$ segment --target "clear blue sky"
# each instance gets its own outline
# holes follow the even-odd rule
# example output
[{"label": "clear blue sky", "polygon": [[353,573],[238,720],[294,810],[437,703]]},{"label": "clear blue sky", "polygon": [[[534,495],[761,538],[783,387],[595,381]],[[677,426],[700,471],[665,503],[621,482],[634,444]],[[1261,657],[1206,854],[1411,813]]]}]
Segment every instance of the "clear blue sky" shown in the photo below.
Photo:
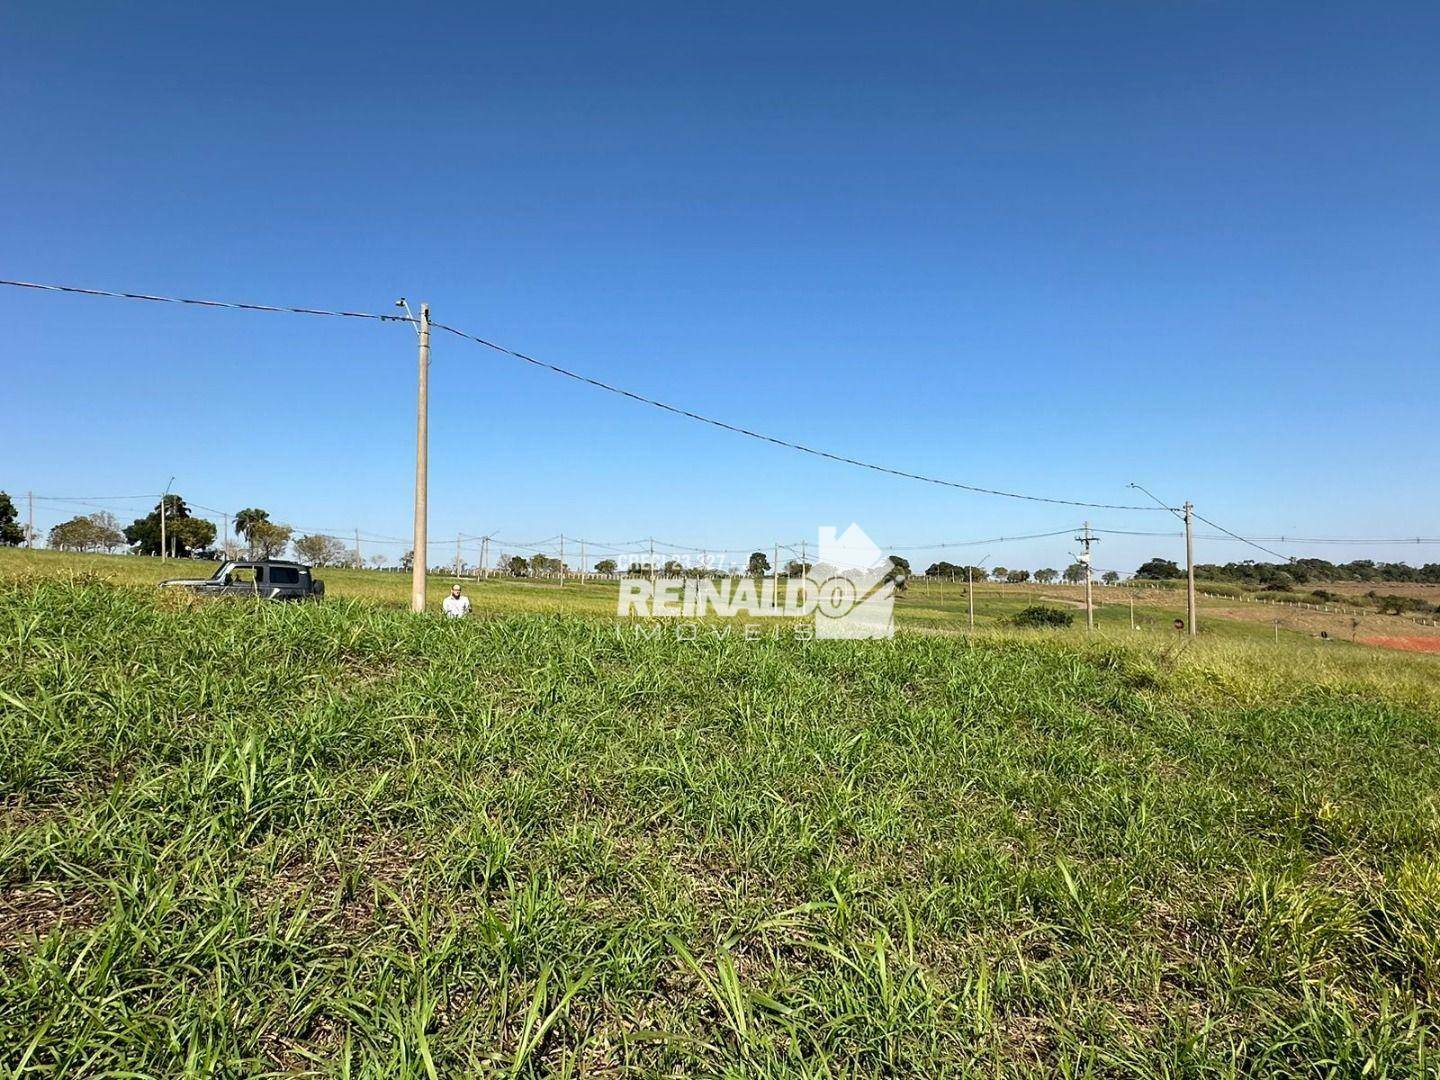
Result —
[{"label": "clear blue sky", "polygon": [[[793,5],[682,11],[675,5],[125,5],[17,2],[0,11],[0,276],[132,290],[388,311],[396,296],[430,300],[436,317],[533,354],[738,423],[902,468],[1039,494],[1129,503],[1131,479],[1242,532],[1309,535],[1437,535],[1437,296],[1440,292],[1440,8],[1432,3]],[[414,334],[407,328],[0,291],[6,445],[0,487],[62,495],[125,495],[164,487],[229,510],[256,504],[299,526],[407,533],[413,471]],[[856,520],[883,544],[1063,529],[1085,512],[974,496],[809,459],[612,398],[450,338],[437,338],[432,371],[432,537],[497,530],[513,538],[567,534],[743,546]],[[1112,537],[1096,563],[1128,569],[1150,554],[1181,555],[1178,541]],[[992,563],[1063,566],[1072,544],[1062,539],[995,547]],[[1170,530],[1166,516],[1095,511],[1099,526]],[[1440,549],[1324,549],[1308,553],[1436,560]],[[1246,557],[1243,546],[1205,543],[1202,561]]]}]

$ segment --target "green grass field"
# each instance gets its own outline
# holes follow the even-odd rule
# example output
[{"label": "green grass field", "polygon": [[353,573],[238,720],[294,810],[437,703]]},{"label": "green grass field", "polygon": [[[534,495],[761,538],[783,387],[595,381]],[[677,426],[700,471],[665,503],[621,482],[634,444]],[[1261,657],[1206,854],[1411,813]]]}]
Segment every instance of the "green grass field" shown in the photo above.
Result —
[{"label": "green grass field", "polygon": [[4,552],[0,568],[0,1066],[13,1075],[688,1076],[1420,1076],[1440,1069],[1440,660],[1216,627],[1192,645],[1163,632],[1173,608],[1142,609],[1158,629],[1130,634],[1127,608],[1103,608],[1101,632],[1000,630],[1014,593],[984,593],[982,632],[962,634],[963,593],[910,591],[892,643],[617,635],[611,586],[474,585],[479,617],[458,624],[402,610],[409,579],[372,572],[327,572],[328,598],[318,605],[191,601],[146,587],[183,566]]},{"label": "green grass field", "polygon": [[[115,585],[149,586],[166,578],[210,576],[217,564],[209,562],[0,548],[0,576],[19,577],[38,575],[69,577],[79,574]],[[463,578],[478,617],[523,612],[614,616],[618,589],[614,582],[536,581],[497,576],[486,579]],[[899,625],[918,630],[957,632],[968,628],[969,599],[964,583],[916,583],[897,599],[896,618]],[[976,627],[998,629],[1023,607],[1038,603],[1068,608],[1083,624],[1082,591],[1078,586],[976,585]],[[315,572],[326,583],[327,597],[361,599],[386,605],[409,607],[410,574],[390,571],[325,568]],[[1183,613],[1183,596],[1173,591],[1147,590],[1134,592],[1136,620],[1141,635],[1173,637],[1172,620]],[[1098,589],[1097,625],[1104,631],[1130,632],[1129,590]],[[1271,629],[1259,624],[1203,618],[1209,598],[1201,597],[1202,625],[1204,634],[1242,641],[1264,642],[1274,638]],[[428,580],[428,601],[436,609],[455,579],[449,575],[431,574]],[[1309,637],[1283,630],[1282,636]]]}]

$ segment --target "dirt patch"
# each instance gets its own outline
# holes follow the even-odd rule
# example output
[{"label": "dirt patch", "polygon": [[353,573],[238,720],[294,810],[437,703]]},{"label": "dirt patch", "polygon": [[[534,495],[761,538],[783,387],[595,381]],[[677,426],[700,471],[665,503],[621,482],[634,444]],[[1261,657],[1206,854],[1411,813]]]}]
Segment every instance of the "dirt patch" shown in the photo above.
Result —
[{"label": "dirt patch", "polygon": [[1440,584],[1405,582],[1340,582],[1324,584],[1318,587],[1337,594],[1360,597],[1371,591],[1384,595],[1394,595],[1412,597],[1440,603]]},{"label": "dirt patch", "polygon": [[1216,616],[1272,626],[1278,621],[1281,630],[1306,633],[1318,637],[1322,630],[1335,640],[1352,640],[1374,644],[1380,639],[1395,636],[1388,631],[1404,629],[1403,638],[1431,638],[1440,642],[1440,628],[1421,625],[1398,617],[1375,614],[1355,616],[1337,612],[1327,612],[1300,607],[1254,603],[1240,603],[1225,605],[1213,603],[1202,605],[1201,616]]},{"label": "dirt patch", "polygon": [[1440,635],[1431,634],[1420,636],[1372,636],[1356,638],[1359,642],[1369,645],[1400,650],[1430,653],[1440,653]]},{"label": "dirt patch", "polygon": [[56,930],[83,931],[94,927],[102,921],[107,904],[99,897],[81,890],[64,890],[58,885],[46,883],[30,883],[0,891],[0,949],[10,949],[44,937]]},{"label": "dirt patch", "polygon": [[371,834],[341,850],[309,860],[301,858],[288,861],[251,885],[252,901],[258,910],[291,910],[311,904],[318,915],[330,915],[340,933],[353,933],[372,926],[387,916],[396,896],[414,898],[417,871],[423,859],[422,853],[399,839]]}]

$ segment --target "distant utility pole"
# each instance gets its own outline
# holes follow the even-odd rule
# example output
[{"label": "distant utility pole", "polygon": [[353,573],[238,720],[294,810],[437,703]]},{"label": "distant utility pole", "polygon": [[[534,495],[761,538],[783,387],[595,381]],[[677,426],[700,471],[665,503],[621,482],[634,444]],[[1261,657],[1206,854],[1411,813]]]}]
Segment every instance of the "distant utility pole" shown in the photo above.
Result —
[{"label": "distant utility pole", "polygon": [[161,496],[160,505],[160,555],[163,562],[167,557],[167,521],[166,504],[170,487],[173,483],[174,477],[172,476]]},{"label": "distant utility pole", "polygon": [[454,577],[459,578],[461,566],[461,533],[457,530],[454,569]]},{"label": "distant utility pole", "polygon": [[650,575],[652,586],[654,585],[656,578],[655,558],[654,549],[654,539],[652,536],[649,541],[649,551]]},{"label": "distant utility pole", "polygon": [[1189,635],[1195,637],[1198,631],[1196,620],[1197,615],[1193,547],[1193,504],[1187,500],[1183,505],[1186,542],[1187,576],[1187,618]]},{"label": "distant utility pole", "polygon": [[27,492],[28,510],[28,518],[26,536],[26,545],[27,549],[33,548],[34,520],[33,491]]},{"label": "distant utility pole", "polygon": [[222,512],[223,526],[223,532],[222,553],[225,553],[229,547],[230,515],[226,512]]},{"label": "distant utility pole", "polygon": [[430,310],[427,304],[421,303],[419,320],[416,477],[413,540],[411,611],[419,613],[425,611],[426,576],[428,557],[428,378],[430,343]]},{"label": "distant utility pole", "polygon": [[1085,601],[1087,629],[1094,630],[1093,592],[1092,587],[1092,564],[1091,546],[1097,539],[1092,536],[1088,520],[1083,524],[1083,535],[1075,539],[1083,544],[1083,553],[1080,559],[1085,569]]},{"label": "distant utility pole", "polygon": [[587,563],[586,552],[586,541],[582,538],[580,541],[580,552],[579,569],[580,573],[579,580],[582,585],[586,582]]},{"label": "distant utility pole", "polygon": [[563,588],[565,582],[564,544],[564,536],[562,532],[559,537],[559,562],[560,582]]},{"label": "distant utility pole", "polygon": [[358,527],[355,531],[355,565],[357,570],[363,568],[363,557],[361,549],[361,541]]},{"label": "distant utility pole", "polygon": [[483,578],[488,578],[488,551],[489,537],[485,535],[482,539],[480,562],[480,576]]},{"label": "distant utility pole", "polygon": [[778,543],[774,546],[774,561],[772,564],[772,584],[773,594],[772,603],[778,606],[780,601],[779,592],[779,546]]}]

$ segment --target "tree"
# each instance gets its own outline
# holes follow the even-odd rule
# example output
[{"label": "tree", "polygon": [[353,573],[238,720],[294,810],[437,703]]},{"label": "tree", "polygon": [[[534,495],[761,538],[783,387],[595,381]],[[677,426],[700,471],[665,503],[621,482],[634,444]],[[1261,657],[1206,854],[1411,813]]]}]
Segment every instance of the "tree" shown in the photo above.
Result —
[{"label": "tree", "polygon": [[1064,580],[1068,583],[1074,584],[1083,582],[1086,577],[1086,564],[1077,561],[1067,566],[1063,574]]},{"label": "tree", "polygon": [[401,555],[400,560],[400,564],[403,570],[409,571],[413,569],[414,559],[414,552],[412,548]]},{"label": "tree", "polygon": [[97,531],[97,546],[108,551],[124,546],[125,539],[118,520],[113,514],[107,511],[99,511],[88,516],[94,524]]},{"label": "tree", "polygon": [[997,566],[991,571],[991,575],[995,581],[1002,582],[1006,580],[1009,572],[1008,569],[1002,566]]},{"label": "tree", "polygon": [[752,576],[759,576],[768,572],[771,567],[769,559],[763,552],[756,551],[749,556],[747,567],[747,573]]},{"label": "tree", "polygon": [[595,571],[602,574],[612,574],[616,572],[618,567],[616,560],[612,559],[604,559],[595,564]]},{"label": "tree", "polygon": [[79,551],[89,550],[93,545],[93,524],[88,517],[77,516],[69,520],[56,525],[50,530],[48,542],[50,547],[60,550]]},{"label": "tree", "polygon": [[386,564],[387,558],[385,555],[377,553],[377,554],[371,556],[369,561],[377,570]]},{"label": "tree", "polygon": [[1011,570],[1007,573],[1006,580],[1011,583],[1023,583],[1029,580],[1030,576],[1030,572],[1022,569]]},{"label": "tree", "polygon": [[234,526],[236,534],[248,538],[251,526],[257,523],[269,522],[269,516],[267,511],[257,508],[246,508],[237,512],[234,516]]},{"label": "tree", "polygon": [[263,520],[252,520],[245,531],[246,538],[252,558],[267,559],[277,558],[283,554],[290,541],[293,531],[290,526]]},{"label": "tree", "polygon": [[541,553],[537,553],[528,560],[528,569],[535,574],[559,573],[563,568],[563,564],[557,557],[547,556]]},{"label": "tree", "polygon": [[888,557],[891,565],[881,580],[893,583],[896,589],[903,591],[907,586],[907,582],[912,573],[911,565],[908,560],[903,557],[893,554]]},{"label": "tree", "polygon": [[530,572],[530,563],[522,556],[516,555],[511,557],[503,563],[503,568],[516,578],[528,576]]},{"label": "tree", "polygon": [[1048,584],[1055,581],[1059,575],[1058,571],[1052,568],[1042,568],[1034,572],[1034,579],[1039,583],[1044,584]]},{"label": "tree", "polygon": [[5,491],[0,491],[0,545],[7,546],[17,546],[25,540],[26,534],[25,529],[18,524],[18,512],[10,496]]},{"label": "tree", "polygon": [[352,552],[338,540],[325,534],[311,534],[297,539],[294,543],[296,553],[300,559],[316,567],[323,567],[341,565],[354,561]]},{"label": "tree", "polygon": [[1151,559],[1140,566],[1134,576],[1141,579],[1158,580],[1164,580],[1177,579],[1185,575],[1174,561],[1158,558]]},{"label": "tree", "polygon": [[684,567],[682,563],[677,560],[672,559],[665,562],[663,569],[663,574],[668,577],[679,577],[684,575]]},{"label": "tree", "polygon": [[1107,585],[1113,585],[1119,582],[1120,576],[1118,572],[1111,570],[1104,573],[1102,577],[1103,583]]},{"label": "tree", "polygon": [[102,549],[110,550],[123,544],[125,539],[112,515],[103,511],[87,516],[78,516],[51,529],[49,536],[50,546],[62,550],[88,551]]},{"label": "tree", "polygon": [[213,522],[203,518],[189,517],[175,522],[173,530],[167,520],[167,541],[172,535],[176,542],[175,550],[177,555],[214,557],[209,550],[215,539],[217,530]]},{"label": "tree", "polygon": [[[214,541],[216,529],[214,524],[204,519],[192,517],[181,495],[171,493],[164,497],[166,543],[176,557],[188,557],[192,552],[206,548]],[[157,504],[148,516],[136,520],[124,530],[124,539],[142,554],[157,555],[161,553],[160,534],[161,504]]]}]

